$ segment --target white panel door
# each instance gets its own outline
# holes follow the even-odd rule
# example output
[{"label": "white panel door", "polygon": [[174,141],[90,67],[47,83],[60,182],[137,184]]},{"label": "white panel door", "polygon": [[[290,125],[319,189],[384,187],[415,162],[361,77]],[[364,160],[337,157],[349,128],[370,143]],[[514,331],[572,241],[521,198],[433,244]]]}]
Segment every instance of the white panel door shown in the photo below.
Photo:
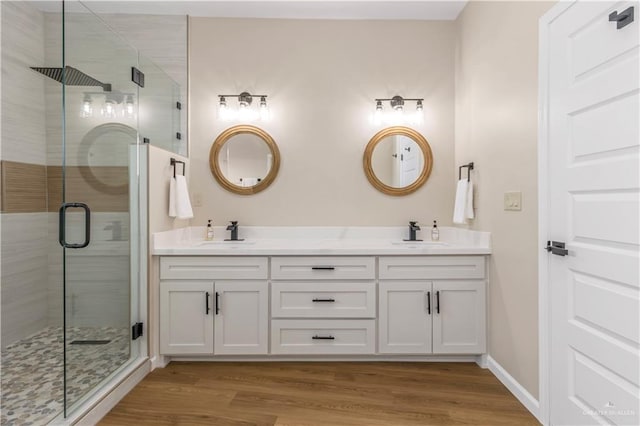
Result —
[{"label": "white panel door", "polygon": [[397,152],[401,159],[400,166],[400,181],[399,186],[404,187],[410,185],[416,181],[422,170],[422,152],[417,144],[411,139],[405,136],[398,135],[397,137]]},{"label": "white panel door", "polygon": [[433,318],[433,353],[444,354],[481,354],[486,352],[486,306],[485,281],[437,281],[433,283],[434,307],[432,312]]},{"label": "white panel door", "polygon": [[431,353],[432,343],[432,282],[398,281],[379,281],[379,353],[421,354]]},{"label": "white panel door", "polygon": [[212,281],[161,281],[160,288],[160,353],[174,355],[213,354],[213,327],[214,317],[212,309],[213,285]]},{"label": "white panel door", "polygon": [[268,281],[216,281],[215,286],[215,311],[216,315],[215,326],[215,346],[214,351],[216,355],[225,354],[268,354]]},{"label": "white panel door", "polygon": [[[548,114],[549,122],[548,145],[549,186],[546,190],[549,196],[548,215],[549,239],[566,243],[567,255],[559,248],[548,254],[550,327],[550,411],[552,425],[620,424],[625,425],[640,425],[639,284],[639,130],[638,2],[583,2],[575,3],[549,25],[549,45],[541,47],[549,50]],[[621,29],[609,20],[609,14],[635,5],[635,22]]]}]

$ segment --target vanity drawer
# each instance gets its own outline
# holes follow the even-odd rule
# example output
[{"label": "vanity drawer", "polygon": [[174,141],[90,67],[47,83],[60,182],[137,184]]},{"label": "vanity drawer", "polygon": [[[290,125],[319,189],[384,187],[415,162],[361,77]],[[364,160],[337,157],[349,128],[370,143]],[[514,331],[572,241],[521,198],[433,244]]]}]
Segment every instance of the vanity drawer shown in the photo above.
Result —
[{"label": "vanity drawer", "polygon": [[485,258],[481,256],[396,256],[392,257],[379,257],[379,279],[483,279],[485,276]]},{"label": "vanity drawer", "polygon": [[271,257],[271,277],[275,280],[317,280],[338,279],[375,279],[375,257],[358,257],[354,256],[332,257],[328,256],[326,257]]},{"label": "vanity drawer", "polygon": [[375,354],[375,320],[337,320],[271,320],[271,350],[273,354]]},{"label": "vanity drawer", "polygon": [[201,256],[163,256],[160,260],[160,278],[163,279],[268,279],[268,258],[264,257],[235,257]]},{"label": "vanity drawer", "polygon": [[375,282],[316,282],[273,282],[271,288],[271,309],[272,317],[279,318],[376,318],[376,287]]}]

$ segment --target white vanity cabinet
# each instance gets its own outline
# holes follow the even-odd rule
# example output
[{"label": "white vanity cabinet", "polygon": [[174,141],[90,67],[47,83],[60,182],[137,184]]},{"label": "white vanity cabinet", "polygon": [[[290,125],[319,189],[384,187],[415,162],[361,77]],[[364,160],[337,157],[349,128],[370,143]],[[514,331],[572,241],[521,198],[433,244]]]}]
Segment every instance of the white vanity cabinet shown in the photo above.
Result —
[{"label": "white vanity cabinet", "polygon": [[482,256],[408,256],[404,257],[379,257],[379,352],[390,354],[481,354],[486,351],[486,303],[485,260]]},{"label": "white vanity cabinet", "polygon": [[229,355],[268,354],[269,307],[268,302],[268,259],[264,257],[190,257],[165,256],[160,259],[160,352],[164,355]]},{"label": "white vanity cabinet", "polygon": [[276,354],[336,355],[357,354],[374,354],[376,346],[375,322],[376,308],[375,257],[357,256],[283,256],[271,258],[271,353]]}]

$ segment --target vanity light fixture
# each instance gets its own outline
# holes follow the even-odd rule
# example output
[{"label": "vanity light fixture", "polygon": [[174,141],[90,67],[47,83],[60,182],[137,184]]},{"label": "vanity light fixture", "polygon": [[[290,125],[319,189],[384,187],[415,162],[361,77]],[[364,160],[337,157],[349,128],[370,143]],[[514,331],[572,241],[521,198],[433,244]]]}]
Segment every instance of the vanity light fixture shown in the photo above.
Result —
[{"label": "vanity light fixture", "polygon": [[[259,120],[264,121],[268,121],[270,117],[270,113],[267,103],[267,95],[252,95],[248,92],[243,92],[237,95],[218,95],[219,99],[219,118],[225,121],[228,121],[236,119],[242,121],[254,121]],[[238,109],[234,110],[230,108],[227,102],[227,98],[238,98]],[[254,96],[255,97],[260,99],[257,112],[252,106]]]},{"label": "vanity light fixture", "polygon": [[[375,99],[376,106],[373,118],[373,122],[377,125],[382,124],[420,124],[423,120],[423,98],[404,98],[401,96],[397,95],[391,98],[383,98]],[[416,102],[416,108],[415,112],[405,111],[405,102]],[[389,102],[392,109],[391,113],[385,113],[383,105],[383,102]]]},{"label": "vanity light fixture", "polygon": [[103,104],[99,111],[101,116],[108,119],[114,119],[118,117],[122,117],[128,119],[133,119],[136,117],[135,98],[133,93],[125,93],[115,91],[111,92],[84,92],[80,116],[83,118],[89,118],[93,117],[94,109],[93,107],[96,102]]}]

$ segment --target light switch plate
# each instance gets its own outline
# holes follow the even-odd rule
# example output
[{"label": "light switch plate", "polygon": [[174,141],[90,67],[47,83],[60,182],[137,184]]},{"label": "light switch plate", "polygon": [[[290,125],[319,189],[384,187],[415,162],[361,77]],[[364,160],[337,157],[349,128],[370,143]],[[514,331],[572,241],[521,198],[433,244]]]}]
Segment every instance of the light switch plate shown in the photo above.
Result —
[{"label": "light switch plate", "polygon": [[513,191],[511,192],[504,192],[504,211],[522,211],[522,193],[519,191]]}]

